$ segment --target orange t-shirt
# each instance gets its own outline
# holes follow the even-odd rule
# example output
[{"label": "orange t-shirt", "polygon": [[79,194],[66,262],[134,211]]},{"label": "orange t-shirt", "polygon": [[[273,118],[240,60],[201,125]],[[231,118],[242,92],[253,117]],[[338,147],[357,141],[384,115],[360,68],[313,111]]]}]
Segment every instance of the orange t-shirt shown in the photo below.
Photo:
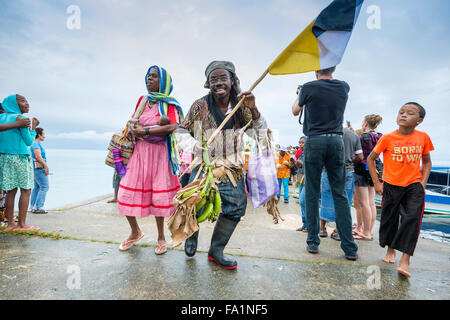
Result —
[{"label": "orange t-shirt", "polygon": [[395,131],[382,136],[373,149],[377,154],[383,153],[383,181],[393,185],[405,187],[413,183],[421,182],[422,178],[421,163],[422,155],[426,154],[435,149],[427,133],[416,130],[410,135],[402,135]]},{"label": "orange t-shirt", "polygon": [[278,162],[280,166],[277,172],[277,178],[282,179],[289,178],[290,176],[290,171],[289,167],[285,164],[283,163],[285,162],[289,163],[290,159],[290,156],[287,152],[282,158],[280,154],[278,154]]}]

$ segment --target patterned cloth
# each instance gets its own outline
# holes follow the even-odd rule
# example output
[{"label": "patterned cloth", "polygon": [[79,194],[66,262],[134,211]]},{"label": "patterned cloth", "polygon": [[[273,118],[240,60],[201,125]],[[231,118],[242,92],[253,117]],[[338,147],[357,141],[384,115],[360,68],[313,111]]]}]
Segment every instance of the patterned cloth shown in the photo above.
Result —
[{"label": "patterned cloth", "polygon": [[278,155],[278,161],[279,167],[277,171],[277,177],[278,179],[282,179],[289,178],[290,176],[290,170],[288,165],[286,165],[286,161],[289,165],[290,161],[290,155],[287,153],[286,152],[284,156],[281,156],[281,154]]},{"label": "patterned cloth", "polygon": [[191,163],[193,159],[193,158],[192,154],[183,152],[181,152],[180,155],[180,162],[181,160],[180,169],[180,174],[186,173],[187,174],[191,173],[191,170],[188,170],[188,168]]},{"label": "patterned cloth", "polygon": [[6,205],[6,195],[7,195],[5,191],[0,190],[0,210],[2,210]]},{"label": "patterned cloth", "polygon": [[11,154],[0,154],[0,189],[5,191],[9,191],[17,188],[26,189],[32,189],[34,184],[34,172],[32,160],[30,156]]}]

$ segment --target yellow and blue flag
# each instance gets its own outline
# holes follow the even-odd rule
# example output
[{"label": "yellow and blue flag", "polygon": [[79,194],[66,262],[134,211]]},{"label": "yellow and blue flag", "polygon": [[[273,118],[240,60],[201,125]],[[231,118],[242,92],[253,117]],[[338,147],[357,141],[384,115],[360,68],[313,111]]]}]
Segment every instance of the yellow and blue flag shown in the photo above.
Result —
[{"label": "yellow and blue flag", "polygon": [[324,9],[288,46],[274,61],[268,68],[268,72],[273,75],[289,74],[300,73],[319,70],[335,66],[340,63],[349,40],[354,26],[359,15],[363,0],[334,0],[331,4]]}]

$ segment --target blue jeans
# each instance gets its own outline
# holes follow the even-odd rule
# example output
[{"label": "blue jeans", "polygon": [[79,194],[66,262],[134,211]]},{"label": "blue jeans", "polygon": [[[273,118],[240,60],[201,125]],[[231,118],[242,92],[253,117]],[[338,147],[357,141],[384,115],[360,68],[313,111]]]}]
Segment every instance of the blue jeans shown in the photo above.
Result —
[{"label": "blue jeans", "polygon": [[302,227],[305,228],[306,228],[306,214],[305,195],[305,187],[301,185],[299,185],[299,204],[301,208]]},{"label": "blue jeans", "polygon": [[30,202],[32,210],[39,210],[43,209],[47,192],[49,188],[48,176],[45,175],[45,169],[34,169],[34,187],[31,194]]},{"label": "blue jeans", "polygon": [[[322,173],[321,192],[320,219],[325,221],[334,222],[336,219],[335,215],[334,202],[332,196],[331,188],[326,170]],[[349,172],[351,173],[346,173],[345,188],[350,208],[351,207],[353,200],[354,185],[354,181],[353,172]]]},{"label": "blue jeans", "polygon": [[282,179],[278,178],[279,191],[277,195],[278,198],[280,198],[281,194],[281,188],[283,185],[284,198],[285,200],[289,200],[289,178],[286,178]]},{"label": "blue jeans", "polygon": [[336,224],[341,240],[341,247],[345,254],[350,255],[356,254],[358,248],[352,236],[352,222],[349,204],[345,188],[346,178],[344,156],[344,144],[341,136],[310,136],[305,143],[305,160],[304,167],[305,171],[306,207],[307,228],[308,232],[307,243],[310,245],[320,245],[320,239],[318,235],[320,227],[319,218],[319,200],[322,169],[325,167],[329,178],[336,216]]}]

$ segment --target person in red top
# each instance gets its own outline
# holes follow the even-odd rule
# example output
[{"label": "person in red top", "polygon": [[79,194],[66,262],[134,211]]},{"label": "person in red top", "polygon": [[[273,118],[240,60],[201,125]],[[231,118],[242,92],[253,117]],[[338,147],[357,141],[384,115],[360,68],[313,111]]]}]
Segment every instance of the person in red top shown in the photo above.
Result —
[{"label": "person in red top", "polygon": [[305,142],[305,138],[304,136],[300,138],[298,143],[299,143],[298,149],[297,150],[295,154],[295,159],[298,160],[300,156],[303,152],[303,150]]},{"label": "person in red top", "polygon": [[[432,165],[430,153],[434,148],[429,136],[424,132],[415,130],[416,126],[422,123],[425,116],[425,109],[419,104],[415,102],[409,102],[401,107],[397,117],[398,130],[382,136],[369,156],[367,160],[370,174],[374,183],[375,191],[382,196],[382,208],[379,233],[379,242],[381,247],[388,246],[386,255],[382,260],[388,263],[395,263],[395,250],[403,252],[397,271],[407,277],[411,277],[410,268],[410,258],[413,254],[419,237],[425,202],[425,189]],[[375,162],[381,152],[383,155],[383,184],[378,180]],[[420,166],[422,160],[422,169]]]}]

